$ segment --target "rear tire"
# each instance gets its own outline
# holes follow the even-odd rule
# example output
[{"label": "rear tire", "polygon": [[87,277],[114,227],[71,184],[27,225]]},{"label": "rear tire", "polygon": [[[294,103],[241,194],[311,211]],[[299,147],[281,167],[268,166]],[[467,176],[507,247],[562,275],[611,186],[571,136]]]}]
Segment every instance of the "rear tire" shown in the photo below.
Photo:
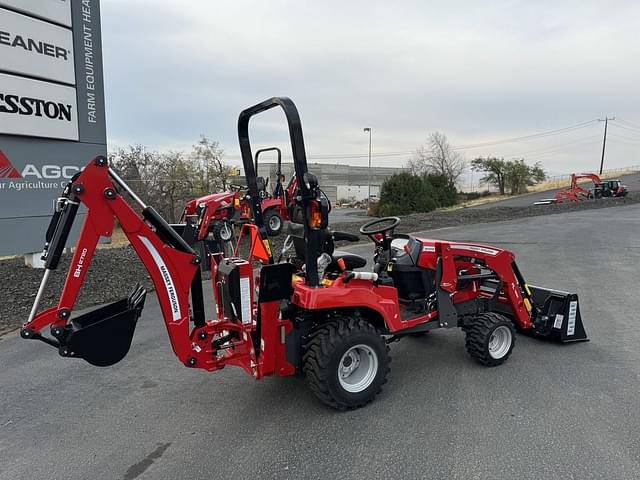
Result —
[{"label": "rear tire", "polygon": [[303,356],[303,368],[309,387],[320,401],[333,408],[340,410],[349,410],[365,406],[380,392],[390,368],[389,348],[378,330],[364,319],[353,317],[347,317],[343,319],[329,322],[319,327],[313,334],[306,346],[306,351]]},{"label": "rear tire", "polygon": [[478,315],[465,327],[466,335],[466,349],[470,356],[480,363],[486,366],[496,366],[505,362],[512,352],[515,342],[515,329],[512,322],[507,318],[497,313],[483,313]]},{"label": "rear tire", "polygon": [[275,236],[279,235],[282,230],[283,226],[283,222],[280,216],[277,211],[271,209],[265,214],[264,221],[267,233],[270,236]]}]

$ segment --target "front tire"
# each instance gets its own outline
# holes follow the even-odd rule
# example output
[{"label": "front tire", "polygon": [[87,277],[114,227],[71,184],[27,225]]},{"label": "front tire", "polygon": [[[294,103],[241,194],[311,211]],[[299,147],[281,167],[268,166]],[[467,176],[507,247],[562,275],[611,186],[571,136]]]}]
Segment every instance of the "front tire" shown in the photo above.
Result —
[{"label": "front tire", "polygon": [[378,330],[364,319],[353,317],[347,317],[341,320],[331,321],[321,326],[313,333],[303,357],[303,369],[309,386],[318,399],[330,407],[340,410],[349,410],[365,406],[380,392],[390,368],[389,348]]},{"label": "front tire", "polygon": [[496,366],[505,362],[512,352],[515,342],[515,329],[512,322],[507,318],[497,313],[482,313],[473,318],[469,325],[465,327],[466,333],[466,349],[470,356],[480,363],[486,366]]},{"label": "front tire", "polygon": [[221,240],[224,242],[228,242],[232,240],[234,234],[233,227],[229,221],[225,220],[219,220],[214,223],[211,230],[213,234],[215,240]]},{"label": "front tire", "polygon": [[264,218],[264,221],[267,233],[270,236],[275,236],[279,235],[282,230],[283,226],[283,221],[278,212],[272,209],[267,212]]}]

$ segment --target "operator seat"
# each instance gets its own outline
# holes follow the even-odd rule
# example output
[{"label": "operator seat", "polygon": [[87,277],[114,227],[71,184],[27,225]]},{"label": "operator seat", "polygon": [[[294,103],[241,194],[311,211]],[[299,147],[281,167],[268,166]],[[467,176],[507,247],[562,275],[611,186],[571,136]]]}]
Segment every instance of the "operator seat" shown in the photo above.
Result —
[{"label": "operator seat", "polygon": [[407,247],[408,253],[403,252],[397,256],[389,275],[393,279],[394,285],[398,292],[398,296],[401,301],[409,301],[411,302],[425,299],[435,291],[435,272],[426,268],[418,266],[419,257],[423,247],[422,242],[413,236],[407,236],[408,240]]},{"label": "operator seat", "polygon": [[365,267],[367,262],[365,258],[359,255],[355,254],[351,252],[347,252],[338,250],[334,250],[334,251],[331,255],[333,261],[329,264],[329,268],[333,270],[338,268],[338,263],[339,259],[343,259],[346,270],[352,270]]},{"label": "operator seat", "polygon": [[[339,259],[343,259],[346,270],[350,270],[365,267],[367,263],[366,258],[351,252],[342,251],[334,249],[333,239],[330,237],[323,243],[323,251],[331,255],[332,261],[327,268],[327,270],[335,271],[339,269],[338,263]],[[304,226],[290,222],[288,224],[287,234],[291,236],[297,259],[305,260]]]}]

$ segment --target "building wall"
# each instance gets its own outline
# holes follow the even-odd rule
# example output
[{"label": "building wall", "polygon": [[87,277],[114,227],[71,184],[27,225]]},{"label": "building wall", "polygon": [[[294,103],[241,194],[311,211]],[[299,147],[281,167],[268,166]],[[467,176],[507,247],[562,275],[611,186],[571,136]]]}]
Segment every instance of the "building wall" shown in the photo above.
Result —
[{"label": "building wall", "polygon": [[[373,167],[369,170],[367,166],[354,166],[338,164],[309,163],[309,171],[318,177],[320,185],[332,202],[344,198],[351,200],[366,200],[370,173],[371,195],[379,196],[380,186],[385,179],[393,174],[403,172],[404,168],[384,167]],[[276,177],[277,163],[265,163],[259,165],[258,176],[269,177],[270,187],[275,181]],[[282,163],[282,172],[285,176],[285,185],[289,181],[293,173],[293,163]]]}]

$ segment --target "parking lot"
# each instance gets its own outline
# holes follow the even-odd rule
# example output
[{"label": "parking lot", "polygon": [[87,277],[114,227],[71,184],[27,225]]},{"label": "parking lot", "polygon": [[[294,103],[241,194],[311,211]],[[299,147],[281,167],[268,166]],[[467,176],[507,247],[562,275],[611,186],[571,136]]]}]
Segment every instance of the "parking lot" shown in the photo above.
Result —
[{"label": "parking lot", "polygon": [[[584,325],[592,341],[586,343],[558,345],[518,335],[513,356],[502,366],[488,369],[473,362],[465,351],[462,331],[438,331],[392,344],[392,369],[382,394],[366,408],[340,414],[318,403],[301,378],[271,378],[257,383],[237,368],[211,374],[187,369],[175,361],[154,295],[150,295],[127,358],[112,368],[98,369],[78,360],[61,359],[54,350],[40,343],[20,340],[15,332],[0,338],[0,456],[0,479],[47,478],[66,479],[287,478],[367,478],[528,479],[579,478],[634,479],[640,477],[640,376],[635,287],[640,254],[640,207],[632,206],[560,214],[425,232],[425,236],[492,244],[515,251],[522,272],[531,284],[578,292]],[[369,254],[370,244],[349,247],[358,253]]]}]

